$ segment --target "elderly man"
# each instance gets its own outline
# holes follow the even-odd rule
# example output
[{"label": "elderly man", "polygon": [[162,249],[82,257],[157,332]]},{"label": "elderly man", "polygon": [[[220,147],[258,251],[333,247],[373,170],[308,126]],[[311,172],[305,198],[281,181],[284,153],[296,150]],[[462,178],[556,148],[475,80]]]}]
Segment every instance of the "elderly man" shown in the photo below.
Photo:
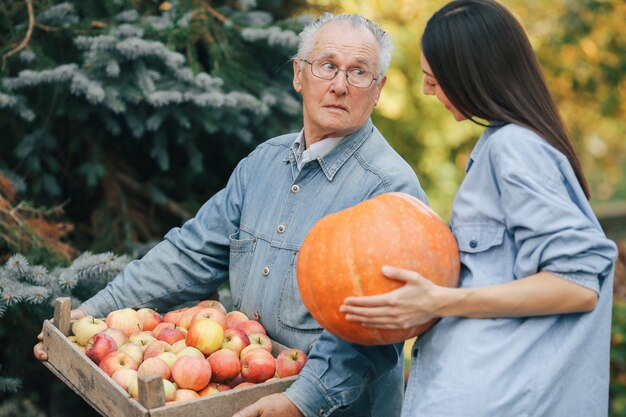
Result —
[{"label": "elderly man", "polygon": [[[229,279],[234,308],[258,318],[272,338],[285,345],[305,350],[309,355],[308,362],[295,382],[285,393],[268,396],[239,412],[236,416],[399,416],[403,390],[402,345],[369,347],[352,344],[338,339],[320,328],[303,304],[298,291],[295,268],[299,248],[307,233],[318,220],[381,193],[396,191],[407,192],[425,201],[425,196],[413,171],[389,145],[369,119],[386,80],[385,74],[391,59],[391,42],[383,30],[359,15],[327,15],[307,25],[300,35],[299,49],[293,64],[293,87],[302,95],[304,124],[301,133],[288,134],[266,141],[239,163],[225,188],[207,201],[192,220],[173,230],[141,260],[133,262],[105,288],[74,311],[74,317],[87,313],[101,317],[118,308],[148,306],[166,309],[185,301],[203,299],[225,281]],[[46,359],[39,345],[34,349],[37,357]]]}]

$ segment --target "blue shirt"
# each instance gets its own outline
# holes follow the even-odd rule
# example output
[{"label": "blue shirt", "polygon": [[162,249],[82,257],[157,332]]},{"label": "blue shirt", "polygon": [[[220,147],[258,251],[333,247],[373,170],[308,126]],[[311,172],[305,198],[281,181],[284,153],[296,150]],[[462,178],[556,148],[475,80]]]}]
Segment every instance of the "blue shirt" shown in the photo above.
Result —
[{"label": "blue shirt", "polygon": [[616,245],[605,237],[566,157],[533,132],[515,125],[507,125],[500,128],[489,127],[477,143],[468,162],[466,176],[454,200],[451,219],[451,227],[459,246],[462,265],[460,287],[470,288],[501,284],[543,271],[547,271],[596,291],[599,296],[596,308],[589,313],[512,318],[475,319],[454,317],[441,319],[435,327],[417,340],[413,350],[413,361],[402,416],[437,417],[602,417],[608,414],[609,359],[612,294],[614,265],[617,254]]},{"label": "blue shirt", "polygon": [[203,299],[225,281],[229,279],[234,308],[258,318],[272,338],[285,345],[302,349],[309,353],[307,364],[296,381],[287,391],[287,396],[308,416],[348,415],[393,417],[400,414],[403,393],[402,344],[372,347],[347,343],[323,331],[302,303],[295,273],[299,248],[307,233],[318,220],[327,215],[347,208],[381,193],[397,191],[407,192],[426,202],[426,198],[412,169],[388,144],[369,119],[360,130],[340,141],[333,150],[298,169],[292,147],[298,133],[280,136],[264,143],[238,164],[226,187],[205,203],[194,218],[169,232],[162,241],[141,260],[131,262],[119,276],[81,306],[89,314],[103,316],[115,309],[146,306],[166,309],[186,301]]}]

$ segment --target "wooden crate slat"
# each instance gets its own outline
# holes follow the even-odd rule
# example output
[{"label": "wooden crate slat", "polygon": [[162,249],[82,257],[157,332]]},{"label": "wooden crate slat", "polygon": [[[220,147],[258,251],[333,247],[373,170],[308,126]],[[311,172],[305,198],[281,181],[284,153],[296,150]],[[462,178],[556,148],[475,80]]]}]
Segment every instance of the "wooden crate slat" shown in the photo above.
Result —
[{"label": "wooden crate slat", "polygon": [[266,382],[252,386],[226,391],[197,399],[192,401],[172,404],[150,410],[150,417],[170,417],[177,416],[200,417],[230,417],[238,411],[247,406],[253,403],[264,396],[284,391],[295,381],[296,377],[294,376]]},{"label": "wooden crate slat", "polygon": [[82,397],[97,411],[105,417],[149,417],[148,411],[116,384],[97,366],[72,345],[71,341],[58,330],[50,321],[46,320],[43,327],[44,337],[44,346],[48,354],[48,360],[45,365],[50,369],[75,391]]}]

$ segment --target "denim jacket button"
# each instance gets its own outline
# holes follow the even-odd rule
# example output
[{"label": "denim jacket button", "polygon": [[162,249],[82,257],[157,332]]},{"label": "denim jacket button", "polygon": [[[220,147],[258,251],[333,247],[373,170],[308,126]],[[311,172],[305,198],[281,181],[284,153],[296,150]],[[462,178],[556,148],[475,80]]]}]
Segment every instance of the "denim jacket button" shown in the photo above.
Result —
[{"label": "denim jacket button", "polygon": [[291,186],[291,192],[294,193],[298,193],[300,190],[300,186],[296,184],[295,184]]},{"label": "denim jacket button", "polygon": [[268,276],[270,272],[270,268],[266,266],[266,267],[263,268],[262,273],[264,276]]},{"label": "denim jacket button", "polygon": [[325,412],[325,409],[324,408],[320,408],[319,413],[320,416],[323,416]]},{"label": "denim jacket button", "polygon": [[472,248],[476,248],[478,244],[476,240],[472,240],[469,242],[469,246]]},{"label": "denim jacket button", "polygon": [[277,228],[277,232],[281,234],[284,233],[285,229],[285,226],[281,224]]}]

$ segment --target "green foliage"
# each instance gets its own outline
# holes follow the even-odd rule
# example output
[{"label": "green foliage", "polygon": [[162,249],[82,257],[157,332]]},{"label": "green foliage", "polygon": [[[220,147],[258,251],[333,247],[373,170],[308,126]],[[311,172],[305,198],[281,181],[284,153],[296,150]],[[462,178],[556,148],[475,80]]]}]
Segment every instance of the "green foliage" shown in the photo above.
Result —
[{"label": "green foliage", "polygon": [[[291,86],[290,56],[295,52],[297,34],[304,21],[285,17],[278,22],[270,13],[254,8],[254,2],[184,0],[167,2],[119,0],[114,2],[84,1],[44,1],[36,4],[30,25],[25,5],[19,1],[0,9],[0,19],[3,65],[0,75],[0,129],[2,133],[0,170],[15,178],[29,178],[25,197],[39,205],[68,200],[66,212],[76,226],[74,240],[83,248],[126,250],[131,243],[160,238],[166,229],[189,218],[212,193],[221,188],[236,163],[256,145],[272,136],[299,129],[301,115],[298,99]],[[27,41],[23,49],[17,51],[22,40]]]},{"label": "green foliage", "polygon": [[[25,257],[19,254],[13,255],[4,265],[0,266],[0,347],[0,358],[5,364],[0,375],[0,397],[21,390],[23,384],[27,392],[49,392],[47,385],[53,382],[47,370],[37,363],[32,354],[33,337],[25,337],[15,338],[16,334],[22,335],[29,334],[34,335],[40,331],[43,320],[51,317],[53,302],[58,297],[72,297],[72,305],[76,306],[102,288],[120,272],[129,261],[128,257],[115,255],[111,253],[94,254],[85,252],[66,267],[60,266],[49,269],[41,265],[31,265]],[[15,415],[16,410],[23,410],[24,415],[37,415],[30,398],[12,397],[10,402],[0,408],[0,415]]]}]

